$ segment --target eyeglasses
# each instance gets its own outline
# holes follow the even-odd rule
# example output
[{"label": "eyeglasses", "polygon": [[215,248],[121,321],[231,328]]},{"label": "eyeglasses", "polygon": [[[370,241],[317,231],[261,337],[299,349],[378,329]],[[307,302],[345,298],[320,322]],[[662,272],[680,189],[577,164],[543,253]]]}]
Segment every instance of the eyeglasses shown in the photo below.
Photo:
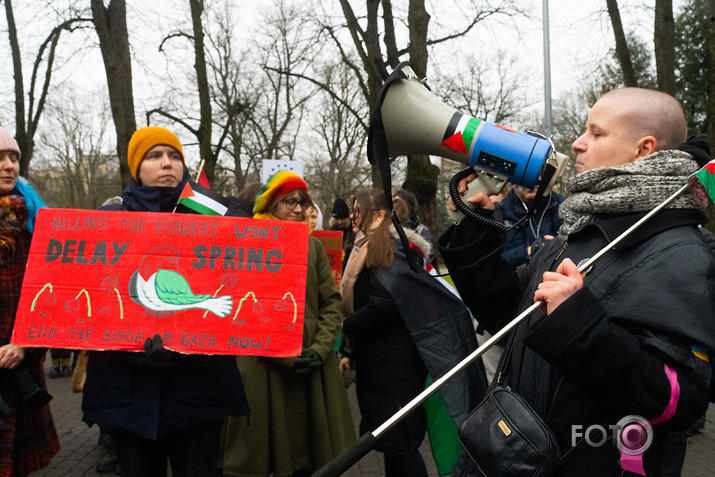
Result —
[{"label": "eyeglasses", "polygon": [[[351,212],[350,214],[354,216],[360,215],[361,214],[361,210],[359,207],[355,207]],[[367,209],[366,212],[374,211],[378,211],[381,209],[377,209],[371,208],[369,209]]]},{"label": "eyeglasses", "polygon": [[284,204],[288,207],[289,210],[294,210],[298,204],[301,206],[301,209],[305,210],[312,205],[310,201],[304,200],[298,200],[293,198],[285,200],[281,200],[280,202]]}]

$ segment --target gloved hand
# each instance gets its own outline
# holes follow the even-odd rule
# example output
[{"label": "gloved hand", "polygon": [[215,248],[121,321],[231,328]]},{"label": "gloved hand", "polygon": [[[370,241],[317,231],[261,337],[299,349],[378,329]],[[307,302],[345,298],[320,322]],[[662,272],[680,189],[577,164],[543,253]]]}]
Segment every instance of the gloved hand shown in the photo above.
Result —
[{"label": "gloved hand", "polygon": [[304,374],[309,373],[318,369],[322,366],[323,363],[319,353],[311,348],[305,348],[301,351],[301,355],[296,360],[293,370],[296,374]]},{"label": "gloved hand", "polygon": [[160,334],[155,334],[153,338],[146,338],[144,346],[146,360],[143,360],[147,367],[155,369],[165,369],[174,366],[177,354],[167,349],[163,345],[163,340]]}]

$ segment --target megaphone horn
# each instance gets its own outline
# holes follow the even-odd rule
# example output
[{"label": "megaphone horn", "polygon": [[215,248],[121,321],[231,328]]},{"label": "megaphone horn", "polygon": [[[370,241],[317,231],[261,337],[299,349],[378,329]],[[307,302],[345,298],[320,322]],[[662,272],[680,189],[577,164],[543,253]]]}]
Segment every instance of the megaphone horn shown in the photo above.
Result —
[{"label": "megaphone horn", "polygon": [[[393,72],[384,85],[373,113],[368,141],[368,152],[371,162],[375,162],[375,154],[391,157],[406,154],[425,154],[439,156],[465,164],[479,174],[478,182],[470,185],[470,195],[482,191],[489,195],[498,194],[507,181],[531,189],[540,181],[543,169],[549,159],[560,161],[557,168],[561,168],[562,154],[557,158],[550,141],[542,136],[518,131],[464,114],[445,104],[431,92],[417,76],[407,62],[403,62]],[[379,143],[387,151],[377,151]],[[376,139],[381,132],[384,137]]]}]

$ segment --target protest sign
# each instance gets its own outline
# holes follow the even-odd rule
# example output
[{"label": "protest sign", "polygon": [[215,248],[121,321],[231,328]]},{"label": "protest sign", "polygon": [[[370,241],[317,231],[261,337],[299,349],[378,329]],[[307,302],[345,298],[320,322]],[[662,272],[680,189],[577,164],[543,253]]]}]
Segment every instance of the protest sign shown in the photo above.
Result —
[{"label": "protest sign", "polygon": [[37,219],[12,338],[12,342],[20,346],[107,350],[142,350],[147,337],[160,333],[168,349],[186,353],[285,356],[299,355],[301,351],[307,265],[308,225],[300,222],[180,214],[41,209]]},{"label": "protest sign", "polygon": [[312,235],[321,241],[328,257],[330,265],[332,276],[339,290],[342,274],[342,262],[343,258],[342,241],[342,231],[324,230],[312,231]]}]

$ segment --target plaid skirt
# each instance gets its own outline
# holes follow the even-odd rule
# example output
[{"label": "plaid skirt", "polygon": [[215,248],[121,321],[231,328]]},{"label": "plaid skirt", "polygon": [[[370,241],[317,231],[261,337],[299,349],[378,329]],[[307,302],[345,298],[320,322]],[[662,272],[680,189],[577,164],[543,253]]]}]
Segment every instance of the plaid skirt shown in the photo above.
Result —
[{"label": "plaid skirt", "polygon": [[[10,429],[0,430],[0,477],[7,477],[22,476],[46,467],[52,458],[59,451],[59,440],[50,411],[49,403],[38,409],[29,410],[23,409],[19,402],[20,398],[11,373],[6,370],[0,370],[0,392],[9,406],[13,410],[12,414],[4,416],[0,415],[0,419]],[[46,390],[44,374],[44,357],[35,358],[30,350],[26,356],[26,361],[33,377],[38,386]]]}]

